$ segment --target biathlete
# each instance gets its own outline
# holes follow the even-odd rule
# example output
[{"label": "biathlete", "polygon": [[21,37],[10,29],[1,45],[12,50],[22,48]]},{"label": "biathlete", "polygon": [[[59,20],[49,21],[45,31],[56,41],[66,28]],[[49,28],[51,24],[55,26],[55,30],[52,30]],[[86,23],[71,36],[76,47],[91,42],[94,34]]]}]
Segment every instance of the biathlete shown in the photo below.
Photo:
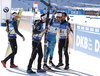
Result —
[{"label": "biathlete", "polygon": [[[64,47],[65,62],[65,69],[64,67],[65,70],[69,69],[69,60],[68,47],[68,36],[71,30],[72,30],[69,26],[68,19],[69,21],[69,18],[67,14],[65,13],[67,12],[62,12],[62,17],[60,26],[59,31],[59,36],[60,34],[58,46],[59,62],[58,65],[55,67],[57,68],[64,65],[62,61],[62,52]],[[67,16],[67,20],[66,22],[66,18]]]},{"label": "biathlete", "polygon": [[[38,54],[38,62],[37,71],[38,73],[47,72],[45,71],[41,68],[41,63],[43,56],[42,50],[42,46],[40,40],[43,33],[46,32],[47,29],[44,29],[43,27],[43,23],[47,22],[46,21],[46,16],[47,18],[46,14],[42,14],[41,17],[41,18],[40,22],[36,23],[34,28],[32,32],[33,32],[33,36],[32,45],[32,52],[31,57],[29,61],[29,63],[27,69],[27,73],[37,73],[33,71],[32,68],[32,64],[35,59],[37,54]],[[38,45],[38,46],[37,47],[37,45]]]},{"label": "biathlete", "polygon": [[61,12],[57,12],[56,15],[56,17],[50,28],[48,28],[48,49],[46,57],[47,57],[46,60],[47,61],[44,61],[43,69],[44,68],[46,70],[51,70],[51,69],[47,64],[48,56],[50,55],[49,61],[49,65],[50,63],[54,68],[55,66],[52,60],[53,59],[53,55],[56,42],[56,35],[58,31],[59,28],[62,15],[62,13]]},{"label": "biathlete", "polygon": [[18,14],[15,12],[13,12],[12,15],[12,20],[9,24],[9,26],[8,24],[9,30],[7,27],[8,31],[8,39],[10,43],[12,51],[13,52],[9,55],[3,60],[1,62],[4,68],[5,67],[6,69],[6,64],[9,59],[11,59],[10,62],[10,67],[13,68],[17,68],[18,66],[14,64],[14,58],[17,52],[17,43],[16,38],[17,38],[16,34],[18,34],[21,38],[22,36],[23,42],[25,40],[24,36],[18,31],[18,23],[17,25]]}]

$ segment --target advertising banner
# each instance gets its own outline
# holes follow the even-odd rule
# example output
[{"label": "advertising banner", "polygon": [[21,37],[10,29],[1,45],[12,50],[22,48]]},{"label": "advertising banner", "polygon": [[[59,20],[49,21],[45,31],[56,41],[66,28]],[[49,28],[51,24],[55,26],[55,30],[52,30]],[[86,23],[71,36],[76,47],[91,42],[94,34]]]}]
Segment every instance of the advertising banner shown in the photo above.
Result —
[{"label": "advertising banner", "polygon": [[91,15],[100,16],[100,11],[85,11],[85,15]]},{"label": "advertising banner", "polygon": [[[40,9],[40,14],[47,14],[47,9]],[[53,14],[53,9],[51,9],[50,12],[50,14]]]},{"label": "advertising banner", "polygon": [[84,11],[82,10],[69,10],[69,14],[74,15],[84,15]]},{"label": "advertising banner", "polygon": [[79,25],[76,25],[76,36],[75,49],[88,54],[93,56],[98,57],[100,58],[100,28],[91,27]]},{"label": "advertising banner", "polygon": [[6,26],[6,21],[5,23],[6,19],[10,19],[11,17],[11,0],[1,0],[1,26]]},{"label": "advertising banner", "polygon": [[[40,12],[41,14],[45,13],[46,14],[47,13],[47,9],[40,9]],[[56,11],[65,12],[68,14],[68,10],[64,10],[59,9],[59,10]],[[50,14],[53,14],[53,10],[55,9],[51,9],[50,12]]]},{"label": "advertising banner", "polygon": [[[84,15],[84,11],[82,10],[68,10],[67,10],[60,9],[56,11],[65,12],[68,14],[73,15]],[[43,14],[43,13],[47,13],[47,9],[40,9],[40,13]],[[51,9],[50,12],[50,14],[54,14],[53,13],[52,11],[55,9]]]}]

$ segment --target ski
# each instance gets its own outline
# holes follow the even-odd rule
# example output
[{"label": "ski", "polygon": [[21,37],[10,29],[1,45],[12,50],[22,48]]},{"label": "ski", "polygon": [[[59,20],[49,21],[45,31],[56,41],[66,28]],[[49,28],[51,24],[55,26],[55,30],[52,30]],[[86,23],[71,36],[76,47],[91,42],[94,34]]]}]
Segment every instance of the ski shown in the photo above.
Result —
[{"label": "ski", "polygon": [[[47,34],[48,34],[46,30],[44,37],[44,63],[46,60],[47,48]],[[47,6],[48,8],[47,13],[47,17],[45,29],[47,28],[49,22],[49,18],[50,8],[51,4],[50,6],[50,0],[48,0],[48,5]],[[42,0],[40,1],[43,2],[45,5],[46,2]]]},{"label": "ski", "polygon": [[18,25],[19,25],[21,18],[23,10],[21,8],[18,13],[18,17],[17,21]]},{"label": "ski", "polygon": [[[56,72],[63,73],[67,73],[62,71],[52,69],[50,70],[46,70],[44,71],[52,72]],[[32,68],[32,70],[38,70],[36,68]]]},{"label": "ski", "polygon": [[65,73],[65,72],[52,69],[50,70],[45,70],[51,72],[56,72]]},{"label": "ski", "polygon": [[[7,13],[9,12],[9,8],[7,7],[6,6],[3,10],[6,14],[6,20],[5,18],[6,26],[6,30],[9,36],[9,20],[7,18]],[[9,41],[8,42],[8,46],[7,50],[8,50],[10,46]],[[6,51],[5,58],[7,55],[8,51]]]},{"label": "ski", "polygon": [[[66,70],[59,68],[58,70],[57,68],[55,69],[56,68],[49,70],[44,70],[47,72],[51,72],[64,73],[71,74],[79,76],[85,75],[81,72],[75,71],[76,70],[72,70],[68,69],[70,70]],[[38,70],[36,68],[32,68],[32,70]]]},{"label": "ski", "polygon": [[78,71],[70,69],[66,70],[65,69],[61,67],[57,68],[52,66],[49,67],[52,68],[56,71],[60,71],[62,73],[68,73],[76,75],[80,76],[78,75],[82,75],[82,73]]},{"label": "ski", "polygon": [[[33,12],[33,22],[32,27],[32,31],[34,30],[34,25],[35,21],[34,17],[35,19],[35,10],[31,11]],[[35,65],[36,58],[34,61],[34,67]],[[33,33],[33,31],[32,33],[32,39],[34,34]]]},{"label": "ski", "polygon": [[53,7],[44,1],[42,0],[40,0],[41,2],[45,4],[45,5],[50,7],[51,8]]}]

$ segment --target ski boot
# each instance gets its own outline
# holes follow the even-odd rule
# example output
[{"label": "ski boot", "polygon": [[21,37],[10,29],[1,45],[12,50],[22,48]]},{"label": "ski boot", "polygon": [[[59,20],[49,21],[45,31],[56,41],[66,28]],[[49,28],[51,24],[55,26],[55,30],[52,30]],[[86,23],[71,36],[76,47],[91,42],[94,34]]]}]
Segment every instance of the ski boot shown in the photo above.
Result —
[{"label": "ski boot", "polygon": [[67,66],[65,66],[64,70],[68,70],[69,69],[69,65]]},{"label": "ski boot", "polygon": [[16,68],[19,67],[14,64],[13,64],[9,67],[12,68]]},{"label": "ski boot", "polygon": [[44,70],[51,70],[51,68],[46,64],[44,64],[43,67]]},{"label": "ski boot", "polygon": [[27,70],[27,73],[31,74],[32,73],[37,73],[31,70]]},{"label": "ski boot", "polygon": [[57,68],[64,65],[63,63],[57,63],[59,64],[55,67]]},{"label": "ski boot", "polygon": [[6,68],[6,61],[4,61],[2,60],[1,62],[4,68]]},{"label": "ski boot", "polygon": [[49,61],[49,64],[51,64],[51,66],[55,67],[54,63],[51,61]]},{"label": "ski boot", "polygon": [[42,73],[47,72],[45,70],[41,69],[37,70],[38,73]]}]

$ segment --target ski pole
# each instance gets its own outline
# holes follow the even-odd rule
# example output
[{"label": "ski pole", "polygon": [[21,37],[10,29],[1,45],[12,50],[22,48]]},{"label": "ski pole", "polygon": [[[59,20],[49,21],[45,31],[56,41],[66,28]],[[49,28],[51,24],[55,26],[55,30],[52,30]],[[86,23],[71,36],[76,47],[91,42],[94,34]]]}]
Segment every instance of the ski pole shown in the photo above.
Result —
[{"label": "ski pole", "polygon": [[[65,41],[65,47],[64,51],[66,51],[66,47],[67,49],[68,51],[69,46],[69,33],[67,33]],[[69,30],[68,23],[68,19],[67,22],[67,30]],[[67,37],[68,39],[68,45],[67,42]],[[68,47],[67,48],[66,45],[67,44]],[[70,54],[71,54],[70,50],[69,53]]]},{"label": "ski pole", "polygon": [[71,54],[70,49],[70,41],[69,43],[70,39],[69,41],[69,35],[68,37],[68,44],[69,54]]}]

